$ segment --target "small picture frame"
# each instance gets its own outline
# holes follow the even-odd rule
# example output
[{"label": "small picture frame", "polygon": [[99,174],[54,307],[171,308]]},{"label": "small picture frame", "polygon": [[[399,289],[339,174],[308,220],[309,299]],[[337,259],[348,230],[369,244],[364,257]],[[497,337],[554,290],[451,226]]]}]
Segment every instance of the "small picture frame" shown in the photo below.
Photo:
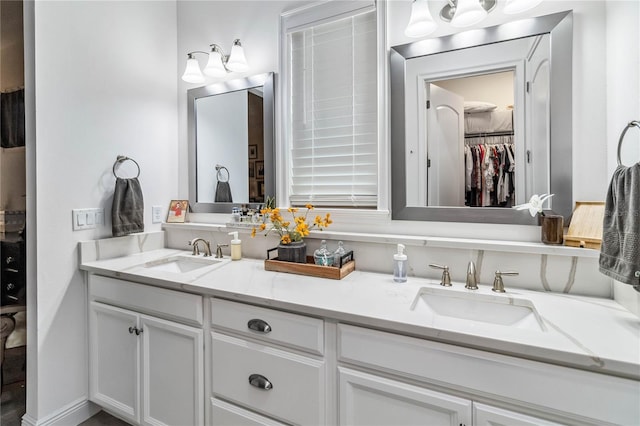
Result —
[{"label": "small picture frame", "polygon": [[255,163],[256,175],[257,179],[263,179],[264,177],[264,161],[256,161]]},{"label": "small picture frame", "polygon": [[253,161],[249,161],[248,166],[248,174],[249,178],[255,178],[255,165]]},{"label": "small picture frame", "polygon": [[171,200],[169,207],[166,223],[183,223],[185,222],[188,209],[188,200]]},{"label": "small picture frame", "polygon": [[249,159],[254,159],[258,158],[257,147],[257,145],[250,145],[248,146],[249,152]]}]

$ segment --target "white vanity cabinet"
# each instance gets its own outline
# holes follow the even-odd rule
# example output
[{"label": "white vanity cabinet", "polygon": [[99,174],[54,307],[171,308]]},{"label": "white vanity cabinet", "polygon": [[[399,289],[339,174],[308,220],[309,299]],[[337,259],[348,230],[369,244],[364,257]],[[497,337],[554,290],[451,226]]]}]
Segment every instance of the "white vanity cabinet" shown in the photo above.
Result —
[{"label": "white vanity cabinet", "polygon": [[[586,424],[635,424],[637,382],[631,380],[527,360],[339,323],[337,340],[340,390],[338,406],[340,425],[370,425],[374,419],[383,419],[395,425],[415,425],[420,418],[434,419],[423,424],[447,424],[468,426]],[[501,408],[491,406],[492,401]]]},{"label": "white vanity cabinet", "polygon": [[195,295],[98,276],[89,275],[90,399],[108,411],[134,424],[149,425],[204,425],[204,343],[202,297]]},{"label": "white vanity cabinet", "polygon": [[[327,424],[326,389],[326,363],[324,357],[324,323],[321,319],[213,298],[211,302],[212,329],[211,338],[211,425],[238,424],[254,425],[259,424],[270,425],[279,422],[308,425]],[[260,413],[259,417],[252,412]]]}]

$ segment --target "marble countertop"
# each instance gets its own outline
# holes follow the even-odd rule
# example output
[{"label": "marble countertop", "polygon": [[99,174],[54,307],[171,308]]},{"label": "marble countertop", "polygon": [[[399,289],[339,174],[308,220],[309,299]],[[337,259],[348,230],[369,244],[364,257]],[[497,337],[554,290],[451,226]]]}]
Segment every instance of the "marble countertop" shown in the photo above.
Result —
[{"label": "marble countertop", "polygon": [[[406,283],[394,283],[391,275],[365,272],[356,270],[340,281],[284,273],[264,271],[264,260],[244,259],[201,268],[190,272],[178,273],[155,270],[144,267],[147,263],[177,255],[191,254],[185,251],[169,249],[158,249],[111,259],[82,262],[81,269],[90,272],[156,286],[299,312],[304,314],[329,318],[473,348],[623,377],[640,380],[640,319],[612,300],[562,294],[507,289],[505,294],[492,293],[490,283],[481,283],[476,291],[466,290],[463,283],[454,282],[452,287],[444,288],[435,280],[410,277]],[[470,320],[435,321],[410,308],[421,288],[437,289],[431,291],[467,293],[489,297],[525,299],[533,303],[546,330],[530,330]]]}]

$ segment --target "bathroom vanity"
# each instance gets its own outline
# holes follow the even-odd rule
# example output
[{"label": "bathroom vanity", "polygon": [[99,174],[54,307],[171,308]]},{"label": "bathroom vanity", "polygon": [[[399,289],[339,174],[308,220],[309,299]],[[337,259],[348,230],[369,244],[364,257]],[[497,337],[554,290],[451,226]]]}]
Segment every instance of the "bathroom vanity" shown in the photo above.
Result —
[{"label": "bathroom vanity", "polygon": [[[154,247],[120,256],[100,245],[109,241],[81,243],[81,269],[87,271],[90,345],[90,399],[111,413],[134,424],[357,424],[449,424],[478,425],[501,424],[638,424],[640,420],[640,320],[612,300],[517,290],[497,295],[484,283],[473,293],[454,281],[453,288],[442,288],[436,280],[412,278],[405,284],[394,283],[388,275],[356,271],[339,281],[265,271],[263,261],[248,259],[237,261],[194,260],[190,252]],[[488,318],[482,307],[488,303],[513,313],[510,306],[529,308],[521,319]],[[462,318],[444,308],[462,301],[479,307],[477,320]]]}]

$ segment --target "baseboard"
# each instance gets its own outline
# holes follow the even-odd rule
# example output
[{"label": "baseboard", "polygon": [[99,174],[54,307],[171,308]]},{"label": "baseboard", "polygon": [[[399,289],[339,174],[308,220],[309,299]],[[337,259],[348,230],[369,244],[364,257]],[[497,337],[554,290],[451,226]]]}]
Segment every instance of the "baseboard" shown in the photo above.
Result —
[{"label": "baseboard", "polygon": [[88,419],[100,411],[100,407],[83,398],[65,406],[59,410],[41,419],[35,419],[28,414],[23,415],[21,426],[58,426],[77,425]]}]

